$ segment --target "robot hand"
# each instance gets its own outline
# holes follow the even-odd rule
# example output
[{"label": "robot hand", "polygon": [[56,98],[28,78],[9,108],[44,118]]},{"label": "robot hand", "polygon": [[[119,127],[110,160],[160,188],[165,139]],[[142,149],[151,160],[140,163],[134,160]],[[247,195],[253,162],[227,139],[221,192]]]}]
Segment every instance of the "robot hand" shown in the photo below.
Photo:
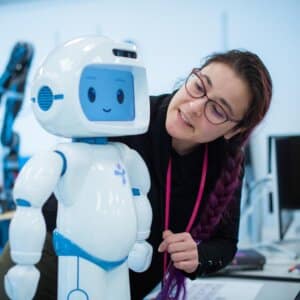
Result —
[{"label": "robot hand", "polygon": [[16,265],[8,271],[8,272],[5,276],[4,283],[6,292],[9,298],[13,300],[30,300],[34,297],[37,287],[40,275],[39,271],[37,269],[34,265]]},{"label": "robot hand", "polygon": [[128,264],[129,268],[135,272],[143,272],[149,268],[151,262],[153,250],[151,245],[147,242],[146,241],[142,241],[140,242],[136,242],[133,247],[129,254],[128,259]]}]

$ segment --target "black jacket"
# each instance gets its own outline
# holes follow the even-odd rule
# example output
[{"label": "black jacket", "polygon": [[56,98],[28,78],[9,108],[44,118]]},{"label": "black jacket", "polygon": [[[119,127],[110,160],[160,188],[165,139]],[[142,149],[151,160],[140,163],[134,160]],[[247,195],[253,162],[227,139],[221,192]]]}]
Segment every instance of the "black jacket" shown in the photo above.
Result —
[{"label": "black jacket", "polygon": [[[130,272],[132,300],[140,300],[152,290],[162,279],[163,269],[163,255],[157,251],[158,247],[162,240],[162,234],[164,227],[165,184],[168,160],[172,155],[172,183],[170,213],[170,229],[174,232],[184,232],[192,212],[198,190],[202,167],[204,148],[201,144],[191,153],[181,156],[171,149],[171,138],[166,131],[165,124],[167,106],[173,95],[163,95],[156,97],[151,97],[151,117],[149,129],[146,134],[110,139],[123,142],[138,152],[147,164],[151,179],[151,188],[148,195],[153,211],[153,219],[150,236],[148,240],[153,245],[153,259],[150,267],[145,273],[138,273]],[[200,263],[198,270],[193,274],[185,274],[191,278],[200,275],[212,273],[222,268],[231,261],[236,251],[239,221],[239,204],[241,188],[236,191],[235,201],[226,215],[221,221],[210,240],[202,243],[198,246]],[[195,224],[199,222],[208,195],[213,189],[222,167],[224,152],[226,144],[222,138],[209,143],[208,153],[209,159],[207,177],[203,198]],[[55,223],[56,206],[52,198],[44,208],[48,230],[53,230]]]}]

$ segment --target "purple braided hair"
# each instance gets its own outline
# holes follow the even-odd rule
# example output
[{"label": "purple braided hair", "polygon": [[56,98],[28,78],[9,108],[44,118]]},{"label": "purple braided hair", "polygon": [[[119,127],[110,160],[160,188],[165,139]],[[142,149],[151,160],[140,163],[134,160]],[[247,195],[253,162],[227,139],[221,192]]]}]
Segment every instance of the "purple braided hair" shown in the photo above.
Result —
[{"label": "purple braided hair", "polygon": [[[240,183],[240,178],[244,155],[243,148],[255,126],[261,121],[267,112],[270,104],[272,92],[272,83],[270,75],[263,63],[258,56],[251,52],[238,50],[232,50],[227,52],[214,54],[208,58],[202,67],[203,68],[211,63],[224,63],[233,69],[248,86],[252,94],[252,98],[251,107],[246,114],[244,118],[236,127],[245,129],[227,142],[227,151],[224,164],[219,178],[216,183],[214,189],[209,196],[199,224],[194,227],[191,233],[194,240],[204,242],[210,238],[214,230],[226,212],[226,210],[234,198],[234,194]],[[163,280],[163,287],[157,299],[160,300],[185,299],[186,297],[185,278],[184,274],[170,263],[167,273]]]}]

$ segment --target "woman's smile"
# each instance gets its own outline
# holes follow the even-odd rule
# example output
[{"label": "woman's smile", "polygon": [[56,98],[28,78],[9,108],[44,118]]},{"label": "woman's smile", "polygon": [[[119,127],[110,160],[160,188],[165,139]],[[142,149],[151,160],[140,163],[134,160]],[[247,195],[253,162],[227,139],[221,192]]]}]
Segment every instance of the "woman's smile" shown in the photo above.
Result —
[{"label": "woman's smile", "polygon": [[183,125],[188,127],[190,128],[194,128],[190,121],[189,120],[188,116],[186,116],[179,108],[178,111],[178,118],[180,122],[181,123],[185,124]]}]

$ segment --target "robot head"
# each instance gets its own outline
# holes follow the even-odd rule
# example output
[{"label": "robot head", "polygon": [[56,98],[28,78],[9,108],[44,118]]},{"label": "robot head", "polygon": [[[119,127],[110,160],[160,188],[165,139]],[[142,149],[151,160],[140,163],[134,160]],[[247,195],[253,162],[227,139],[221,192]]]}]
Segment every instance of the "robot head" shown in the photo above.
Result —
[{"label": "robot head", "polygon": [[146,131],[149,123],[149,100],[146,76],[146,72],[140,60],[135,46],[131,44],[118,43],[104,37],[84,37],[72,40],[52,52],[38,70],[33,83],[32,94],[33,110],[38,120],[46,130],[56,135],[75,138],[82,137],[100,137],[138,134]]}]

